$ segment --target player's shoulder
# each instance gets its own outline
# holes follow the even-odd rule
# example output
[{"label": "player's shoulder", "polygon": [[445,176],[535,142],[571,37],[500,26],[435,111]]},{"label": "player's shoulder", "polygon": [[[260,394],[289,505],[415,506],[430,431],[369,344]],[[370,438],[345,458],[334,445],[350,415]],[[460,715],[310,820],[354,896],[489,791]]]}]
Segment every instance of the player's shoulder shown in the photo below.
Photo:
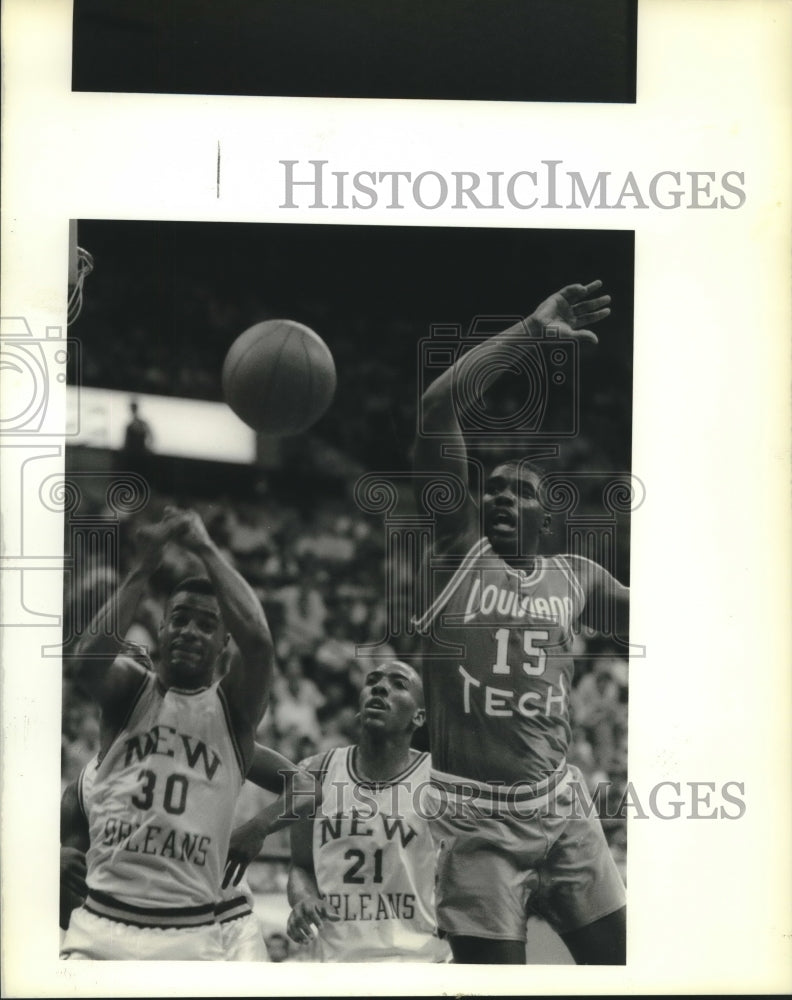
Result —
[{"label": "player's shoulder", "polygon": [[460,531],[440,535],[434,540],[432,551],[435,556],[452,556],[465,557],[476,551],[490,547],[486,537],[482,533],[478,524],[468,524]]},{"label": "player's shoulder", "polygon": [[598,563],[579,554],[567,553],[562,553],[553,557],[562,568],[572,572],[582,587],[587,593],[591,586],[604,572],[603,567]]}]

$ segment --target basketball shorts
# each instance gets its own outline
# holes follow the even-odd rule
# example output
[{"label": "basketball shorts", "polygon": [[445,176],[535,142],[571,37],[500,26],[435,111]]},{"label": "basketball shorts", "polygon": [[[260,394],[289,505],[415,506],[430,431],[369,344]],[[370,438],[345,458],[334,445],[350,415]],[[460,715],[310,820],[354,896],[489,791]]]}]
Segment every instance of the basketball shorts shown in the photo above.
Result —
[{"label": "basketball shorts", "polygon": [[433,770],[427,811],[438,854],[436,896],[438,925],[442,933],[502,940],[525,940],[527,917],[541,915],[560,935],[581,928],[625,905],[625,890],[579,769],[567,766],[552,779],[526,793],[510,796],[501,788]]},{"label": "basketball shorts", "polygon": [[224,958],[229,961],[246,961],[269,962],[270,960],[258,918],[252,912],[235,919],[220,923],[223,941],[224,953]]},{"label": "basketball shorts", "polygon": [[115,960],[196,960],[221,961],[225,959],[221,927],[216,923],[195,927],[162,928],[156,927],[138,927],[94,914],[82,907],[72,911],[70,923],[62,944],[60,959]]}]

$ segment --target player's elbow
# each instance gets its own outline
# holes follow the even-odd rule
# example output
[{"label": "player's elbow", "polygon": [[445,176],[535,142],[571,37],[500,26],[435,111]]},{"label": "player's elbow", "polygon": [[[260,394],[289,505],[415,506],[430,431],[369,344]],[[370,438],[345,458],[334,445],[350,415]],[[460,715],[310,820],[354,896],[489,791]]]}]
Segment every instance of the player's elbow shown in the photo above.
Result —
[{"label": "player's elbow", "polygon": [[251,627],[245,635],[236,638],[236,642],[249,670],[257,674],[269,677],[272,671],[274,658],[274,643],[269,629],[265,624],[261,627]]}]

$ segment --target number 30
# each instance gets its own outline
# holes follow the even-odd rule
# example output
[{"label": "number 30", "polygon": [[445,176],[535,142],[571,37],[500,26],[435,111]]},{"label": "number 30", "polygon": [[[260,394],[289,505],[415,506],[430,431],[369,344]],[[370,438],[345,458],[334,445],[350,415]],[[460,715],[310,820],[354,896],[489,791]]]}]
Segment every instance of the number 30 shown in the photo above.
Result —
[{"label": "number 30", "polygon": [[[180,815],[185,811],[188,786],[188,780],[186,776],[173,773],[167,778],[164,789],[163,804],[165,811],[173,815]],[[143,784],[138,794],[132,797],[132,804],[139,809],[148,809],[152,808],[157,775],[149,769],[143,769],[138,777],[143,780]]]}]

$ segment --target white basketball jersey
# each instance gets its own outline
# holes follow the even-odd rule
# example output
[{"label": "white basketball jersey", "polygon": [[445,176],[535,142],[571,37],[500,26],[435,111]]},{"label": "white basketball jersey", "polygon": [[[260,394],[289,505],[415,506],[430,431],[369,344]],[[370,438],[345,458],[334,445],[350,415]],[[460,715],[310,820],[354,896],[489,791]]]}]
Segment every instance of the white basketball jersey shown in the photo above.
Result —
[{"label": "white basketball jersey", "polygon": [[218,683],[196,691],[163,688],[154,674],[147,676],[125,723],[96,769],[88,795],[83,781],[81,799],[87,807],[91,845],[87,855],[89,896],[85,906],[100,915],[126,919],[116,904],[124,904],[129,922],[149,922],[142,908],[191,908],[190,922],[213,921],[233,820],[234,808],[243,780],[241,757],[229,720],[227,704]]},{"label": "white basketball jersey", "polygon": [[342,962],[403,960],[421,962],[440,962],[449,960],[449,946],[437,937],[434,909],[435,851],[428,825],[417,805],[429,783],[430,757],[425,753],[416,753],[408,767],[389,782],[373,783],[362,780],[356,769],[357,746],[332,750],[323,758],[315,758],[304,766],[323,772],[321,812],[314,821],[313,856],[318,889],[340,916],[337,922],[326,921],[313,945],[313,960]]}]

